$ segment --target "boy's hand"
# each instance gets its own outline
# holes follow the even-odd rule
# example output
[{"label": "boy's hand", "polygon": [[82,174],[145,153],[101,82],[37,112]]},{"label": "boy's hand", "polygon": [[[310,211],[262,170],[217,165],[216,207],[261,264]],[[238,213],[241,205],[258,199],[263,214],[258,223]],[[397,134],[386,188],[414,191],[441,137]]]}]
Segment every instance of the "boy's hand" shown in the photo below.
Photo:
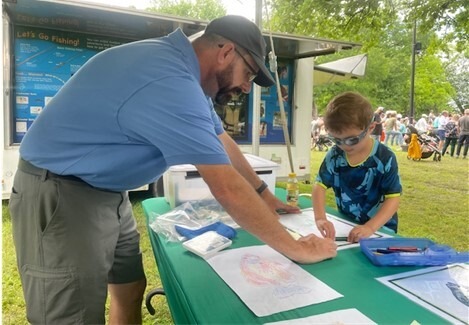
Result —
[{"label": "boy's hand", "polygon": [[374,230],[370,227],[365,224],[366,225],[358,225],[353,228],[350,232],[348,237],[348,241],[351,242],[357,242],[362,238],[367,238],[371,236],[374,232]]},{"label": "boy's hand", "polygon": [[322,219],[316,219],[316,225],[319,230],[325,239],[326,238],[335,239],[335,229],[333,223],[326,219],[320,218]]}]

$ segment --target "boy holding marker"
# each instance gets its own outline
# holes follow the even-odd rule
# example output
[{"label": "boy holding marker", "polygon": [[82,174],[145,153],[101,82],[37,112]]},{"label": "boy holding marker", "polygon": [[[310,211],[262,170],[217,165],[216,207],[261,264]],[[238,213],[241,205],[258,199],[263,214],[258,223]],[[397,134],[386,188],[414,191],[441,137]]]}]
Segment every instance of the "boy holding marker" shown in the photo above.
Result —
[{"label": "boy holding marker", "polygon": [[312,194],[314,213],[316,224],[324,237],[334,239],[335,235],[334,225],[326,219],[325,206],[326,190],[331,187],[335,193],[336,203],[339,211],[359,224],[351,230],[347,238],[348,242],[357,242],[362,238],[369,237],[381,227],[385,226],[397,232],[398,219],[397,212],[402,189],[395,154],[386,146],[370,137],[375,125],[371,103],[358,93],[346,92],[335,97],[328,105],[324,119],[325,127],[335,145],[327,153],[321,165]]}]

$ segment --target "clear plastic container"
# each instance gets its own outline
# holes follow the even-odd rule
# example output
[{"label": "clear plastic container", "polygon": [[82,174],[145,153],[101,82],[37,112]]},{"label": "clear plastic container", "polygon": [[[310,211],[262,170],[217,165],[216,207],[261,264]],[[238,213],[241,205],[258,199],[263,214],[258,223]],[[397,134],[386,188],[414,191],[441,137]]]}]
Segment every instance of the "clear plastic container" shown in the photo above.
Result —
[{"label": "clear plastic container", "polygon": [[[360,240],[360,246],[362,251],[370,260],[373,264],[381,266],[432,266],[445,265],[455,263],[469,263],[469,252],[457,252],[449,246],[437,244],[430,240],[423,238],[369,238]],[[415,251],[401,251],[381,253],[380,250],[387,251],[391,248],[399,249],[400,246],[404,249],[415,248]]]}]

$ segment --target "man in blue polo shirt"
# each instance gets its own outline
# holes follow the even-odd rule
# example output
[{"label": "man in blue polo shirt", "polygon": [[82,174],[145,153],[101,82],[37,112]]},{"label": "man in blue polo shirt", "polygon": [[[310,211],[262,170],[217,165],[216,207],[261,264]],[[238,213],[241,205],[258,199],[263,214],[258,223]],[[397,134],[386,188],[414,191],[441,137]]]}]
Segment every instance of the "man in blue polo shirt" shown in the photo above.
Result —
[{"label": "man in blue polo shirt", "polygon": [[104,308],[108,289],[111,296],[109,323],[140,323],[142,299],[146,283],[139,246],[139,237],[126,191],[156,181],[169,166],[179,164],[194,164],[214,196],[241,226],[281,253],[298,262],[307,263],[317,262],[337,255],[333,240],[309,236],[296,241],[280,225],[275,210],[281,208],[291,212],[298,211],[280,202],[266,187],[247,162],[236,144],[224,131],[212,105],[212,100],[224,105],[235,94],[251,92],[252,81],[267,88],[275,82],[264,64],[266,45],[257,26],[241,16],[226,16],[210,22],[203,35],[192,42],[178,29],[166,37],[139,41],[108,49],[91,58],[63,87],[50,102],[28,131],[21,144],[19,165],[10,202],[16,251],[27,309],[28,320],[32,323],[104,323]]}]

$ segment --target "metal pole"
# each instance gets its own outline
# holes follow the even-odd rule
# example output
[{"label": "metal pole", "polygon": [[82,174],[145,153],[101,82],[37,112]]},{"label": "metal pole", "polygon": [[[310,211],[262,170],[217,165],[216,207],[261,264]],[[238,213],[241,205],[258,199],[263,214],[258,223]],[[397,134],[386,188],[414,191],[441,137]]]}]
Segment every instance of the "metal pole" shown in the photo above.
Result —
[{"label": "metal pole", "polygon": [[[253,100],[253,108],[252,113],[253,111],[252,126],[252,154],[259,156],[260,136],[260,113],[261,91],[261,87],[254,83],[253,84],[252,96]],[[261,31],[262,33],[262,0],[256,0],[255,17],[255,22]]]},{"label": "metal pole", "polygon": [[413,31],[412,48],[412,53],[411,70],[410,91],[410,112],[409,123],[412,124],[414,123],[414,91],[415,69],[415,65],[416,43],[416,21],[414,21]]}]

